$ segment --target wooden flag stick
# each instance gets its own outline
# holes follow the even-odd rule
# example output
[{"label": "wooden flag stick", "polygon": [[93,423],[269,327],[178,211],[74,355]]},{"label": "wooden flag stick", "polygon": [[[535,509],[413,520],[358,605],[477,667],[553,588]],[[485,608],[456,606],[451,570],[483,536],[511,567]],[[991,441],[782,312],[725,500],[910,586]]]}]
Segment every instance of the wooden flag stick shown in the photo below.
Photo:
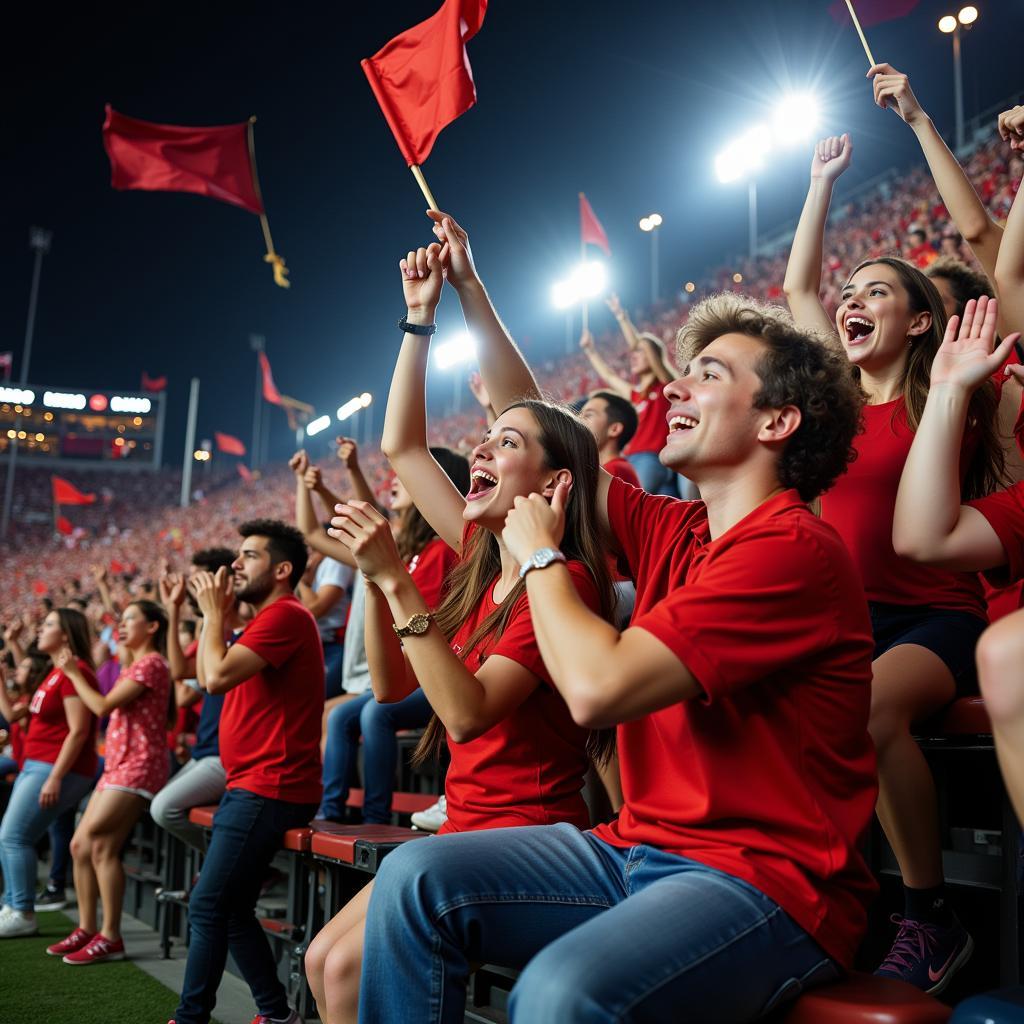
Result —
[{"label": "wooden flag stick", "polygon": [[410,168],[423,195],[427,201],[429,209],[439,212],[439,208],[435,199],[424,177],[420,166],[413,164]]},{"label": "wooden flag stick", "polygon": [[[279,287],[290,288],[290,282],[287,278],[288,272],[283,257],[276,253],[274,247],[267,216],[264,211],[259,216],[267,251],[263,261],[271,264],[273,272],[274,281]],[[253,127],[256,121],[255,114],[248,119],[248,140],[250,156],[250,162],[254,188],[262,206],[263,204],[256,163]]]},{"label": "wooden flag stick", "polygon": [[873,56],[853,6],[852,0],[845,0],[848,9],[854,25],[871,66],[873,66],[877,63]]}]

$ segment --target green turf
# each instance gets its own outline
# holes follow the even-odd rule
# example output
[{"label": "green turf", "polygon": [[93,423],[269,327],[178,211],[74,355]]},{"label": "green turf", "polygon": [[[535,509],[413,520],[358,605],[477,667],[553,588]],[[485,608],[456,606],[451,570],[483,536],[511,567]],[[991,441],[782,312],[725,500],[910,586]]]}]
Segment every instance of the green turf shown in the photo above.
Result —
[{"label": "green turf", "polygon": [[128,961],[84,967],[65,966],[59,958],[46,955],[44,948],[71,932],[74,924],[61,912],[43,912],[38,915],[41,932],[35,937],[6,940],[0,945],[0,1023],[5,1024],[167,1024],[177,1005],[179,996]]}]

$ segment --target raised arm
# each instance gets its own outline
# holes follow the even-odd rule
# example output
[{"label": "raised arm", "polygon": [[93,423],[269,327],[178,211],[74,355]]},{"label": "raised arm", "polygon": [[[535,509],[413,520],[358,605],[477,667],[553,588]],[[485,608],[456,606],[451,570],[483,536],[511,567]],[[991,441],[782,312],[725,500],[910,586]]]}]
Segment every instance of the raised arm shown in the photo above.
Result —
[{"label": "raised arm", "polygon": [[616,373],[610,365],[596,349],[592,333],[588,330],[584,330],[581,335],[579,345],[593,368],[611,390],[628,401],[631,397],[632,387],[628,381]]},{"label": "raised arm", "polygon": [[3,634],[5,646],[10,652],[15,663],[19,662],[25,658],[26,654],[22,641],[25,626],[23,620],[19,617],[15,617],[6,627]]},{"label": "raised arm", "polygon": [[495,411],[499,414],[513,402],[526,398],[540,397],[540,390],[533,374],[518,348],[499,318],[476,270],[466,231],[448,214],[428,210],[428,214],[434,222],[434,233],[447,250],[442,250],[447,272],[447,279],[458,294],[468,329],[477,342],[477,352],[481,375],[488,391]]},{"label": "raised arm", "polygon": [[113,615],[119,615],[120,611],[114,602],[109,588],[107,570],[105,566],[101,565],[95,565],[90,567],[97,589],[98,594],[106,612]]},{"label": "raised arm", "polygon": [[0,665],[0,714],[10,724],[28,716],[30,712],[28,704],[15,707],[11,702],[7,691],[6,674],[1,662]]},{"label": "raised arm", "polygon": [[943,342],[934,359],[927,402],[902,475],[895,508],[893,542],[897,554],[958,571],[975,571],[993,568],[1007,560],[1000,540],[983,515],[973,508],[961,505],[960,458],[969,402],[974,391],[992,376],[1007,359],[1017,335],[1010,335],[993,351],[999,303],[984,297],[977,302],[968,301],[961,326],[956,315],[950,319]]},{"label": "raised arm", "polygon": [[145,690],[145,685],[123,675],[105,696],[91,686],[79,667],[70,649],[64,648],[54,659],[55,667],[60,668],[72,683],[81,701],[90,712],[101,718],[109,714],[114,710],[130,703],[139,697]]},{"label": "raised arm", "polygon": [[904,122],[912,129],[918,140],[941,198],[952,218],[957,229],[970,246],[986,274],[993,280],[996,262],[1002,236],[1002,229],[989,214],[957,159],[947,146],[913,92],[907,76],[885,62],[868,69],[867,77],[872,79],[875,104],[885,109],[892,107]]},{"label": "raised arm", "polygon": [[828,212],[835,181],[851,163],[852,143],[848,134],[839,137],[832,137],[818,141],[812,160],[809,189],[793,241],[783,287],[793,317],[799,326],[816,330],[827,336],[835,336],[835,328],[820,299],[824,238]]},{"label": "raised arm", "polygon": [[[428,450],[425,387],[430,336],[405,333],[393,375],[386,409],[381,447],[420,512],[438,535],[454,550],[461,551],[465,500]],[[400,264],[407,309],[406,321],[411,324],[433,325],[443,283],[442,247],[435,243],[410,254]]]},{"label": "raised arm", "polygon": [[366,611],[364,621],[364,642],[373,693],[376,700],[381,703],[394,703],[410,695],[417,688],[418,683],[403,652],[402,645],[392,628],[394,620],[388,601],[374,583],[366,582]]},{"label": "raised arm", "polygon": [[[995,281],[1002,309],[1002,321],[1015,331],[1024,330],[1024,200],[1021,195],[1022,189],[1017,192],[1005,226],[1003,242],[1000,247],[995,270]],[[1007,142],[1012,150],[1024,155],[1024,104],[999,115],[998,126],[1001,137]]]},{"label": "raised arm", "polygon": [[[357,442],[352,438],[341,436],[337,437],[337,455],[348,471],[355,499],[367,502],[381,508],[372,488],[366,478],[360,463]],[[317,492],[328,507],[333,513],[333,507],[339,501],[329,501],[324,492],[325,488],[321,487]]]},{"label": "raised arm", "polygon": [[[307,454],[301,450],[293,455],[289,461],[289,466],[295,475],[296,482],[295,489],[296,525],[303,534],[305,541],[313,550],[351,566],[355,565],[347,548],[328,536],[317,517],[312,498],[313,485],[319,478],[319,471],[314,467],[310,466]],[[335,501],[331,501],[328,507],[332,515]]]},{"label": "raised arm", "polygon": [[195,677],[195,658],[187,658],[180,644],[178,633],[181,609],[185,594],[185,579],[179,574],[167,573],[161,576],[158,584],[160,599],[168,617],[167,640],[167,657],[172,680],[176,683]]}]

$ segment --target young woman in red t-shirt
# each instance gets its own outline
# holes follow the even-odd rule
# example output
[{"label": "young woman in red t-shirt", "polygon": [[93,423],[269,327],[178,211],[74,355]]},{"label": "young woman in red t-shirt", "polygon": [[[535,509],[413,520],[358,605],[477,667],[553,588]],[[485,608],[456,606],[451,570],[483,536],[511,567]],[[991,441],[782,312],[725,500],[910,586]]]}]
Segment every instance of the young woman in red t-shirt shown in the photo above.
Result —
[{"label": "young woman in red t-shirt", "polygon": [[38,930],[34,910],[36,886],[36,843],[59,815],[76,806],[93,786],[96,769],[96,720],[71,681],[67,668],[71,665],[86,687],[97,688],[91,662],[89,626],[84,615],[75,609],[61,608],[49,611],[40,628],[37,643],[40,652],[56,659],[63,650],[66,654],[35,691],[29,705],[30,725],[23,750],[24,760],[0,828],[0,851],[5,885],[4,906],[0,913],[0,938],[35,934]]},{"label": "young woman in red t-shirt", "polygon": [[[169,667],[164,657],[168,619],[162,607],[147,599],[130,603],[122,613],[117,639],[123,652],[121,676],[106,697],[91,688],[65,648],[55,655],[55,663],[65,671],[85,705],[98,717],[110,715],[106,734],[104,770],[71,842],[80,923],[67,938],[47,948],[49,954],[62,956],[66,964],[81,965],[125,958],[120,929],[125,877],[119,854],[127,837],[152,798],[168,779],[169,765],[166,734],[171,688]],[[102,903],[103,927],[97,927],[97,898]]]},{"label": "young woman in red t-shirt", "polygon": [[[960,693],[975,689],[974,648],[986,624],[986,610],[978,576],[925,566],[898,556],[892,544],[893,511],[900,477],[928,395],[930,367],[946,327],[946,313],[936,288],[922,272],[901,259],[883,257],[865,261],[854,269],[842,291],[834,323],[819,300],[824,230],[833,183],[850,163],[852,145],[847,135],[819,141],[812,161],[811,186],[793,243],[784,288],[797,323],[842,346],[856,369],[867,397],[863,431],[854,442],[858,457],[821,500],[821,514],[843,537],[861,574],[870,608],[876,645],[873,666],[871,732],[877,748],[880,789],[877,814],[904,876],[905,912],[895,944],[878,971],[934,992],[944,987],[973,950],[973,942],[949,907],[944,886],[935,788],[928,765],[911,732],[912,724],[938,711]],[[971,429],[963,451],[962,486],[965,499],[984,495],[999,486],[1005,464],[996,429],[997,397],[990,383],[974,394],[969,412]]]},{"label": "young woman in red t-shirt", "polygon": [[[406,332],[389,395],[382,447],[419,509],[441,538],[461,554],[441,607],[432,615],[401,560],[386,520],[368,502],[338,506],[331,533],[349,547],[367,581],[366,643],[374,693],[380,701],[396,701],[421,685],[435,713],[418,752],[427,756],[447,738],[451,761],[446,781],[447,817],[441,833],[563,821],[585,828],[590,820],[581,792],[590,752],[599,760],[607,748],[576,725],[546,672],[537,647],[520,570],[499,539],[506,518],[516,500],[536,491],[550,496],[560,481],[572,485],[564,550],[575,586],[588,606],[608,617],[612,608],[611,579],[598,532],[595,505],[599,464],[595,440],[581,420],[561,406],[529,400],[503,410],[472,453],[470,491],[461,495],[428,452],[424,387],[429,346],[420,325],[431,325],[445,277],[457,288],[468,324],[477,331],[503,331],[472,264],[465,233],[448,219],[444,224],[445,243],[409,253],[401,265],[407,307]],[[307,973],[323,1019],[331,1024],[356,1020],[363,928],[372,886],[367,886],[329,923],[307,952]]]}]

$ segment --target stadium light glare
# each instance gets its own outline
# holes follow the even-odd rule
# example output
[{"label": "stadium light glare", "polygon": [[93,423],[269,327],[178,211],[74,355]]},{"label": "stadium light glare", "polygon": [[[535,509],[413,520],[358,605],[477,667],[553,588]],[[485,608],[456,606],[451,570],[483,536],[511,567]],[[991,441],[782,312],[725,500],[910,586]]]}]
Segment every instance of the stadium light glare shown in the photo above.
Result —
[{"label": "stadium light glare", "polygon": [[313,437],[329,427],[331,422],[330,416],[325,414],[318,417],[312,421],[307,425],[305,430],[307,437]]},{"label": "stadium light glare", "polygon": [[28,406],[33,404],[35,400],[35,393],[29,389],[14,387],[0,387],[0,402],[10,402]]},{"label": "stadium light glare", "polygon": [[565,310],[574,305],[577,300],[575,293],[570,281],[563,279],[552,284],[550,294],[552,305],[559,310]]},{"label": "stadium light glare", "polygon": [[640,219],[638,225],[641,231],[648,232],[653,231],[662,225],[663,219],[661,215],[656,213],[652,213]]},{"label": "stadium light glare", "polygon": [[86,405],[86,398],[84,394],[46,391],[43,397],[43,405],[49,408],[80,410],[84,409]]},{"label": "stadium light glare", "polygon": [[715,171],[720,182],[724,184],[738,180],[749,175],[763,166],[764,156],[771,148],[771,133],[767,125],[759,124],[754,126],[723,148],[715,158]]},{"label": "stadium light glare", "polygon": [[592,260],[578,264],[567,277],[553,284],[551,290],[551,301],[556,309],[565,310],[579,303],[587,301],[600,295],[608,289],[609,277],[607,266],[602,261]]},{"label": "stadium light glare", "polygon": [[976,22],[979,16],[978,10],[974,5],[969,5],[964,7],[958,12],[957,19],[962,26],[969,26]]},{"label": "stadium light glare", "polygon": [[337,409],[336,416],[338,421],[344,421],[361,410],[366,408],[372,403],[372,395],[368,392],[363,392],[362,394],[354,397],[345,403]]},{"label": "stadium light glare", "polygon": [[360,396],[360,401],[361,407],[365,408],[369,406],[372,402],[372,395],[368,392],[363,392]]},{"label": "stadium light glare", "polygon": [[468,332],[462,332],[450,340],[438,346],[434,350],[435,365],[440,370],[447,370],[473,360],[476,356],[476,342]]},{"label": "stadium light glare", "polygon": [[820,113],[817,101],[811,94],[790,94],[783,97],[774,112],[773,125],[775,137],[784,145],[793,145],[804,141],[813,135],[817,127]]},{"label": "stadium light glare", "polygon": [[946,34],[951,34],[957,29],[957,20],[955,16],[951,15],[946,15],[939,19],[938,26],[939,30]]}]

